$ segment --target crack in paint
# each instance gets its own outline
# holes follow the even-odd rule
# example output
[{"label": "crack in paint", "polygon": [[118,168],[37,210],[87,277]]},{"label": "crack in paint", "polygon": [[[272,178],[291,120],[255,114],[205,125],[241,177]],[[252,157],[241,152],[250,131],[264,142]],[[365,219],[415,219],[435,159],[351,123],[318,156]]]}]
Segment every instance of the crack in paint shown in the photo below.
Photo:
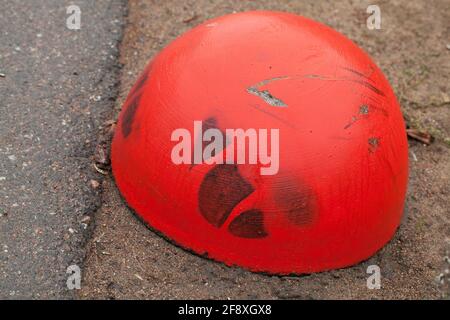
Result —
[{"label": "crack in paint", "polygon": [[259,105],[252,105],[250,106],[261,112],[268,115],[268,116],[272,117],[277,120],[283,123],[289,127],[295,129],[296,129],[296,126],[280,117],[268,111],[263,109],[264,108],[259,107]]},{"label": "crack in paint", "polygon": [[[265,101],[268,104],[275,107],[287,107],[287,105],[281,100],[275,97],[267,90],[260,90],[259,88],[270,83],[275,81],[286,80],[292,80],[309,78],[310,79],[317,79],[325,81],[347,81],[359,84],[367,88],[373,92],[381,96],[385,96],[384,92],[383,92],[373,85],[367,81],[359,79],[354,79],[346,77],[340,77],[324,75],[312,74],[306,74],[304,75],[282,76],[275,77],[258,82],[258,83],[247,88],[247,92],[251,94],[259,97]],[[363,74],[357,71],[347,68],[343,68],[361,77],[367,78]]]},{"label": "crack in paint", "polygon": [[363,80],[353,79],[346,77],[334,77],[319,75],[313,74],[309,74],[311,75],[306,75],[303,77],[307,78],[318,79],[326,81],[348,81],[360,84],[360,85],[364,86],[372,91],[377,94],[383,96],[385,96],[384,92],[383,92],[373,85],[368,82]]},{"label": "crack in paint", "polygon": [[[275,77],[258,82],[258,83],[247,88],[247,92],[251,94],[259,97],[265,101],[268,104],[275,107],[287,107],[287,105],[281,100],[275,97],[267,90],[260,90],[259,88],[270,83],[275,81],[286,80],[304,79],[306,78],[313,79],[317,79],[325,81],[347,81],[359,84],[367,88],[378,95],[385,96],[384,92],[379,89],[367,81],[359,79],[354,79],[346,77],[340,77],[324,75],[312,74],[307,74],[305,75],[281,76]],[[367,76],[360,72],[349,68],[342,68],[352,73],[371,81]]]},{"label": "crack in paint", "polygon": [[365,105],[360,106],[359,112],[357,116],[353,116],[351,120],[344,128],[344,129],[348,129],[349,128],[356,122],[362,119],[363,117],[368,115],[369,113],[369,106],[364,104]]},{"label": "crack in paint", "polygon": [[259,88],[260,87],[268,84],[275,81],[291,79],[291,77],[289,76],[277,76],[279,77],[269,78],[271,79],[266,79],[252,86],[253,87]]}]

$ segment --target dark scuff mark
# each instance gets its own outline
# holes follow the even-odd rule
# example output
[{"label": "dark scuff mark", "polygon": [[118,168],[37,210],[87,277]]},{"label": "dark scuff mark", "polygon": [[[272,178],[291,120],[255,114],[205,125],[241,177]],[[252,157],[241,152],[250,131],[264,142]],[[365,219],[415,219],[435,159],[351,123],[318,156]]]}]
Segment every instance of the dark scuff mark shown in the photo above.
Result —
[{"label": "dark scuff mark", "polygon": [[134,121],[135,115],[139,106],[140,96],[140,95],[133,97],[129,104],[126,104],[125,110],[123,115],[121,128],[123,136],[126,138],[131,134],[132,130],[132,125]]},{"label": "dark scuff mark", "polygon": [[364,74],[358,71],[347,67],[343,67],[343,69],[348,71],[361,77],[367,78],[368,77]]},{"label": "dark scuff mark", "polygon": [[302,182],[295,181],[291,178],[282,180],[277,186],[274,196],[277,203],[280,209],[286,216],[289,221],[295,225],[300,226],[309,225],[313,223],[316,215],[316,202],[313,190],[309,186]]},{"label": "dark scuff mark", "polygon": [[[223,137],[226,137],[226,133],[218,127],[218,121],[216,117],[210,117],[202,121],[202,134],[201,132],[202,138],[204,134],[208,129],[217,129],[221,131]],[[204,150],[206,146],[210,144],[212,142],[207,141],[203,141],[203,138],[202,140],[202,150]],[[194,155],[192,154],[190,170],[195,166],[198,165],[194,163]],[[194,149],[196,148],[195,144],[197,141],[197,136],[194,140]],[[217,150],[214,151],[220,152],[223,150],[221,149]],[[214,152],[213,156],[217,155]],[[208,160],[206,159],[208,158],[204,159],[202,160]],[[223,144],[222,147],[223,149]]]},{"label": "dark scuff mark", "polygon": [[254,190],[252,185],[240,175],[237,166],[233,165],[224,164],[216,166],[207,173],[200,186],[199,193],[199,210],[203,217],[211,224],[216,227],[222,226],[236,205],[250,195]]},{"label": "dark scuff mark", "polygon": [[349,79],[349,81],[351,81],[362,85],[366,87],[377,94],[383,96],[385,96],[385,94],[380,90],[371,84],[366,81],[360,80]]},{"label": "dark scuff mark", "polygon": [[[202,134],[201,132],[202,138],[204,133],[204,132],[210,129],[218,129],[218,122],[216,118],[214,117],[210,117],[203,121],[202,122]],[[202,140],[202,150],[204,150],[204,149],[210,142]],[[192,159],[192,163],[194,163],[193,158]],[[197,142],[197,139],[194,141]],[[215,155],[216,154],[212,155],[215,156]]]},{"label": "dark scuff mark", "polygon": [[371,80],[370,77],[373,73],[375,70],[371,65],[370,67],[370,74],[368,75],[364,74],[364,73],[359,71],[352,68],[346,67],[342,67],[342,69],[343,69],[361,77],[366,79]]},{"label": "dark scuff mark", "polygon": [[295,125],[294,125],[278,116],[269,112],[266,110],[262,108],[257,105],[250,105],[257,110],[266,114],[283,123],[289,127],[295,129],[296,129]]},{"label": "dark scuff mark", "polygon": [[268,104],[275,107],[287,107],[287,105],[281,100],[273,96],[268,90],[264,90],[260,91],[255,87],[248,87],[247,92],[254,95],[259,97],[265,101]]},{"label": "dark scuff mark", "polygon": [[139,106],[140,99],[142,95],[142,89],[147,81],[150,68],[149,66],[143,73],[137,81],[130,92],[128,96],[127,101],[125,104],[125,110],[122,121],[122,135],[126,138],[130,135],[132,131],[132,127],[137,110]]},{"label": "dark scuff mark", "polygon": [[210,117],[203,121],[202,120],[202,124],[205,129],[206,127],[205,132],[208,129],[213,128],[217,128],[218,124],[217,118],[213,117]]},{"label": "dark scuff mark", "polygon": [[[218,122],[216,118],[215,117],[211,117],[202,122],[202,137],[204,133],[204,132],[210,129],[219,129],[221,132],[223,137],[225,136],[224,132],[218,128]],[[202,141],[202,150],[204,150],[204,148],[211,142],[206,141]],[[213,156],[217,155],[214,152]],[[219,152],[222,150],[218,150]]]},{"label": "dark scuff mark", "polygon": [[148,79],[148,72],[147,70],[143,72],[143,73],[139,78],[133,87],[129,94],[130,97],[132,97],[142,89]]},{"label": "dark scuff mark", "polygon": [[373,153],[378,149],[379,145],[379,138],[375,137],[372,137],[368,139],[369,148],[369,152],[372,153]]},{"label": "dark scuff mark", "polygon": [[260,210],[256,209],[249,209],[251,210],[244,211],[231,222],[228,227],[229,232],[237,237],[254,239],[263,238],[268,236],[264,226],[264,215]]},{"label": "dark scuff mark", "polygon": [[349,128],[357,121],[358,121],[358,118],[354,116],[353,116],[351,120],[344,128],[344,129],[348,129]]}]

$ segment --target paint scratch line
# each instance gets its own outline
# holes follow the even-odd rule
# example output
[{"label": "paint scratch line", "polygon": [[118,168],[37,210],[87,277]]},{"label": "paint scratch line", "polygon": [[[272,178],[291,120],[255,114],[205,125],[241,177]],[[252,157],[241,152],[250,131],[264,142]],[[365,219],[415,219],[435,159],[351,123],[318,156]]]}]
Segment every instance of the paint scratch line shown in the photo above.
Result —
[{"label": "paint scratch line", "polygon": [[276,115],[272,114],[272,113],[267,111],[262,108],[261,108],[257,105],[250,105],[257,110],[266,114],[283,123],[289,127],[295,129],[297,128],[292,124],[283,119]]}]

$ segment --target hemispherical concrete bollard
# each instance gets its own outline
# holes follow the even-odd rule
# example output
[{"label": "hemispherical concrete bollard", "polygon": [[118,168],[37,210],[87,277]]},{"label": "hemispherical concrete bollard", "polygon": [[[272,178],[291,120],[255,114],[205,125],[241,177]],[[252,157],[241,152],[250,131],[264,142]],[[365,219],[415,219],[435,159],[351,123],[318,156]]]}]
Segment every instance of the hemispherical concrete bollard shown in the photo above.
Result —
[{"label": "hemispherical concrete bollard", "polygon": [[131,91],[120,115],[112,146],[112,163],[115,180],[128,205],[150,226],[184,248],[230,265],[238,265],[252,270],[277,274],[308,273],[348,266],[367,259],[390,240],[399,224],[403,211],[408,172],[407,142],[402,114],[392,89],[380,70],[364,52],[343,35],[317,22],[289,13],[258,11],[234,14],[207,21],[175,40],[151,61]]}]

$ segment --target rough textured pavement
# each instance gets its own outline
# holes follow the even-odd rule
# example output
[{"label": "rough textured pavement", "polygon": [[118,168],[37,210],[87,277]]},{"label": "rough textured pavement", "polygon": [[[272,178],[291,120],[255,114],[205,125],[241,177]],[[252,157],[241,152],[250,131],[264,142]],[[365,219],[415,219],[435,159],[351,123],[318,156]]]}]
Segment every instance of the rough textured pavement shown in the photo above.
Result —
[{"label": "rough textured pavement", "polygon": [[[126,8],[125,0],[80,0],[74,1],[44,0],[38,1],[0,0],[0,72],[6,76],[0,78],[0,299],[37,298],[69,298],[74,296],[66,287],[66,268],[73,264],[82,264],[85,240],[90,232],[89,219],[100,205],[99,192],[92,187],[91,179],[102,179],[92,168],[92,157],[99,128],[110,115],[116,94],[118,43],[121,37],[122,23]],[[73,31],[66,28],[66,7],[71,4],[77,4],[81,10],[81,30]]]},{"label": "rough textured pavement", "polygon": [[[255,9],[276,9],[304,15],[329,25],[348,36],[368,52],[387,75],[401,103],[405,117],[412,127],[432,132],[437,140],[429,147],[410,140],[410,185],[404,222],[392,241],[371,259],[350,268],[299,277],[276,277],[252,273],[198,257],[175,246],[149,230],[138,220],[124,204],[112,179],[108,178],[103,181],[103,206],[96,214],[96,229],[89,245],[88,259],[85,264],[81,294],[82,298],[189,298],[223,298],[317,299],[321,298],[388,299],[438,298],[450,293],[447,288],[438,285],[435,280],[447,267],[443,261],[446,250],[450,250],[450,189],[450,107],[450,51],[447,47],[450,40],[448,0],[414,0],[378,1],[382,16],[382,29],[371,31],[366,28],[368,1],[272,1],[186,0],[146,1],[130,0],[128,23],[121,48],[121,61],[124,65],[117,111],[130,88],[151,57],[177,36],[207,19],[236,11]],[[382,276],[381,290],[369,290],[366,285],[368,265],[380,265]]]}]

